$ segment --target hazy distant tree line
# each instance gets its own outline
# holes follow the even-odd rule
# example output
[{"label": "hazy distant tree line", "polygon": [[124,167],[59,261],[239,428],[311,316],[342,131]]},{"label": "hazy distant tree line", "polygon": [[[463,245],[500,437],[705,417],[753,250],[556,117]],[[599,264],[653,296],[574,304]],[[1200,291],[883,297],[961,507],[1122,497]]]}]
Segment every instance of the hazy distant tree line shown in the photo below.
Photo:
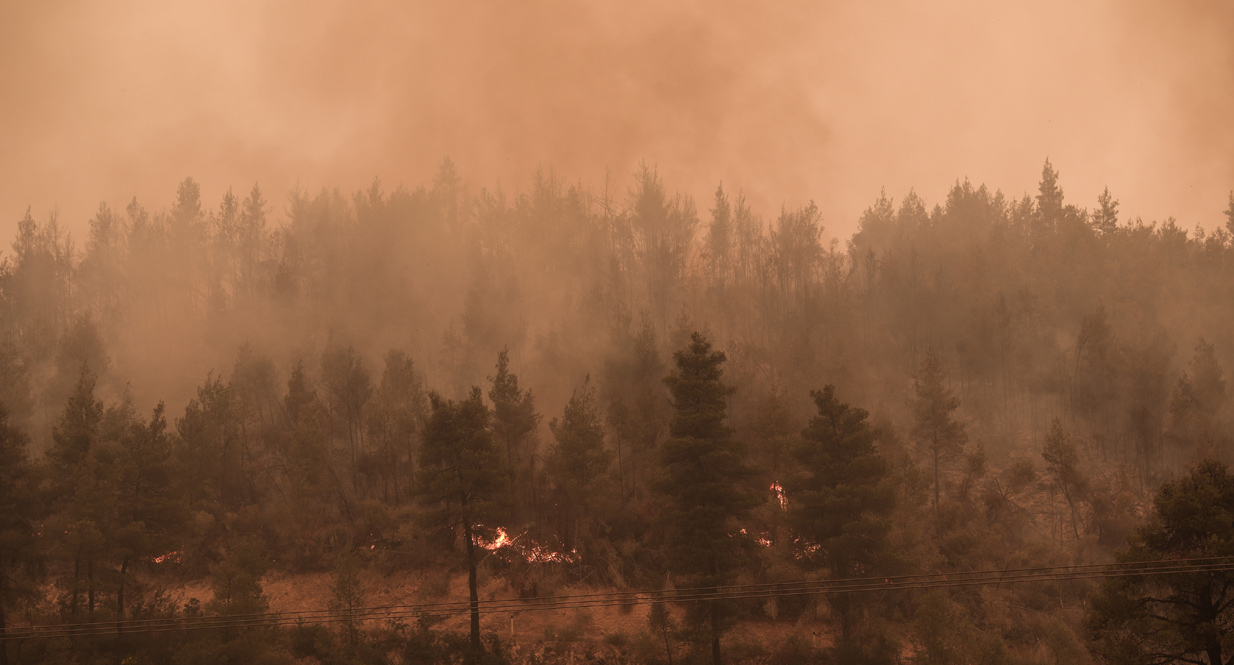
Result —
[{"label": "hazy distant tree line", "polygon": [[[430,186],[291,194],[273,206],[258,186],[208,206],[191,178],[180,184],[171,208],[151,213],[134,199],[122,212],[101,204],[80,247],[55,219],[24,216],[0,270],[0,624],[105,621],[193,613],[244,614],[267,610],[260,579],[270,569],[336,572],[336,607],[361,606],[355,561],[388,569],[432,570],[465,560],[473,606],[482,564],[526,597],[543,596],[574,580],[620,589],[677,588],[1108,561],[1151,512],[1156,489],[1203,460],[1229,460],[1231,425],[1224,373],[1234,346],[1234,194],[1223,229],[1187,232],[1175,222],[1124,221],[1108,190],[1089,208],[1068,203],[1048,161],[1036,195],[1014,199],[962,181],[932,208],[915,194],[875,200],[848,241],[823,243],[823,221],[813,203],[764,221],[735,193],[719,187],[704,211],[643,167],[623,194],[569,186],[541,172],[528,192],[472,191],[447,160]],[[684,604],[678,617],[655,607],[638,660],[722,656],[722,638],[737,621],[818,618],[835,626],[835,646],[820,656],[806,641],[786,644],[782,658],[817,656],[844,662],[898,662],[909,644],[913,662],[1087,662],[1086,634],[1116,660],[1132,652],[1102,620],[1083,621],[1087,582],[882,596],[860,594]],[[450,638],[424,624],[346,640],[304,629],[275,639],[255,629],[158,641],[85,640],[7,645],[0,657],[43,662],[97,650],[200,662],[262,651],[347,660],[444,658]],[[177,607],[163,590],[170,580],[209,574],[213,600]],[[480,562],[475,548],[496,538],[500,526],[525,554]],[[1153,548],[1151,521],[1132,548]],[[474,618],[469,653],[485,650]]]}]

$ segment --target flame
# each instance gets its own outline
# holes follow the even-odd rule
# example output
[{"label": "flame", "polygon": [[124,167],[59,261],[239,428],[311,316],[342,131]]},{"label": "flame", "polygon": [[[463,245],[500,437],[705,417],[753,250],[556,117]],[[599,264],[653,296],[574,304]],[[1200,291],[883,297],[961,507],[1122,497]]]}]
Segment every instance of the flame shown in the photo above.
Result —
[{"label": "flame", "polygon": [[160,564],[165,562],[176,563],[181,563],[181,551],[172,551],[152,558],[153,563]]},{"label": "flame", "polygon": [[810,542],[800,538],[796,538],[792,543],[799,548],[793,555],[799,560],[804,560],[815,555],[823,549],[820,544]]},{"label": "flame", "polygon": [[492,551],[497,550],[513,542],[509,537],[507,531],[502,527],[497,527],[495,530],[496,537],[491,541],[487,541],[477,533],[474,537],[476,544],[485,549]]},{"label": "flame", "polygon": [[495,535],[494,540],[489,541],[477,534],[475,538],[476,545],[493,552],[503,549],[510,555],[521,558],[529,563],[576,563],[578,559],[577,549],[566,551],[555,549],[545,545],[523,542],[519,542],[528,532],[524,532],[512,538],[504,527],[498,527],[493,530]]},{"label": "flame", "polygon": [[573,549],[569,552],[555,551],[545,547],[539,546],[534,546],[527,549],[524,556],[529,563],[573,563],[577,561],[577,550]]},{"label": "flame", "polygon": [[783,511],[787,509],[787,501],[783,487],[777,482],[773,481],[769,489],[774,492],[779,502],[781,510]]}]

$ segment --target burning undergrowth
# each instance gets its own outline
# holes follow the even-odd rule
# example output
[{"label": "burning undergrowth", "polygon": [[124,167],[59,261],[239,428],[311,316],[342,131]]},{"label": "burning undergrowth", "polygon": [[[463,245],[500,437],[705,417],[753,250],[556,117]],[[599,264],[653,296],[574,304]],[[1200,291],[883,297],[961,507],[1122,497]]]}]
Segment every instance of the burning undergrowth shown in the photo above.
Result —
[{"label": "burning undergrowth", "polygon": [[538,538],[526,531],[512,538],[504,527],[497,527],[492,532],[492,538],[486,538],[482,535],[477,535],[476,541],[477,545],[503,560],[510,561],[519,560],[527,563],[562,564],[574,564],[579,562],[578,552],[574,549],[566,550],[559,541],[553,538]]},{"label": "burning undergrowth", "polygon": [[533,599],[553,596],[558,588],[569,581],[585,578],[586,574],[582,558],[576,549],[568,549],[555,538],[548,536],[538,536],[527,530],[512,537],[505,528],[498,527],[489,532],[485,529],[487,536],[477,536],[477,545],[491,552],[485,561],[517,591],[520,598]]}]

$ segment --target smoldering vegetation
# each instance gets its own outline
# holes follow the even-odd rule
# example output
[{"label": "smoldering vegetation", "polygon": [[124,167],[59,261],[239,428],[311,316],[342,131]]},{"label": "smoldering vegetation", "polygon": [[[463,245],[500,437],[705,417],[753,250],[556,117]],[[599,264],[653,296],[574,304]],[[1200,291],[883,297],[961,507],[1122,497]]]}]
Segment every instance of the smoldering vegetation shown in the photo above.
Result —
[{"label": "smoldering vegetation", "polygon": [[[1234,352],[1234,194],[1223,227],[1210,232],[1127,216],[1109,190],[1093,202],[1071,202],[1048,161],[1035,195],[1012,196],[961,180],[936,203],[910,192],[871,201],[850,238],[828,239],[817,206],[754,211],[731,184],[698,203],[644,165],[622,186],[583,186],[542,170],[525,191],[506,192],[464,182],[448,159],[423,186],[267,194],[257,185],[210,198],[186,178],[168,204],[100,205],[83,239],[66,234],[56,218],[27,214],[0,266],[0,400],[6,413],[8,542],[0,600],[13,626],[264,613],[263,575],[330,571],[334,610],[365,606],[357,570],[449,576],[463,555],[496,592],[533,600],[589,589],[650,590],[707,586],[1109,562],[1149,517],[1159,486],[1187,476],[1199,460],[1229,461],[1231,425],[1225,374]],[[706,606],[658,604],[636,630],[592,639],[558,626],[538,640],[636,662],[710,657],[722,635],[733,659],[754,662],[1090,662],[1085,643],[1114,644],[1084,609],[1092,581],[833,596],[782,596]],[[103,654],[197,662],[219,657],[419,663],[478,651],[425,618],[415,625],[353,621],[338,629],[264,627],[11,641],[6,652],[21,663]],[[688,485],[688,440],[710,441],[732,457],[708,480],[719,536],[690,527]],[[204,577],[214,594],[202,601],[170,598],[173,581]],[[487,657],[519,660],[531,646],[485,641]],[[777,626],[796,626],[798,637],[770,646],[756,636]],[[498,553],[477,564],[472,545]],[[708,549],[733,555],[697,564]]]}]

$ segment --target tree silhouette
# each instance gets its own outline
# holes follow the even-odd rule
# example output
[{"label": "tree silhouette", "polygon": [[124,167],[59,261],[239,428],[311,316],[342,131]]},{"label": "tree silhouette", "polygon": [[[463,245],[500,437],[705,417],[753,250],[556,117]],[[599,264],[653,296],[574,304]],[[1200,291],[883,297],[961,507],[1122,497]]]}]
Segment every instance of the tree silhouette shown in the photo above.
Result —
[{"label": "tree silhouette", "polygon": [[[867,424],[867,411],[841,402],[836,398],[834,386],[828,385],[821,391],[810,392],[818,411],[790,452],[801,471],[785,480],[789,523],[805,545],[800,558],[807,568],[826,570],[835,579],[870,576],[888,559],[887,535],[890,528],[890,514],[895,505],[894,487],[887,483],[888,465],[873,445],[878,433]],[[850,594],[837,594],[828,599],[841,615],[841,639],[846,647],[851,639]]]},{"label": "tree silhouette", "polygon": [[23,433],[10,426],[4,406],[0,403],[0,665],[8,665],[7,640],[7,612],[20,599],[38,596],[37,575],[43,559],[37,529],[39,504],[37,498],[34,470],[27,456],[27,439]]},{"label": "tree silhouette", "polygon": [[431,411],[424,428],[418,487],[419,501],[430,509],[425,518],[428,525],[438,528],[462,527],[467,565],[471,623],[471,647],[474,654],[481,652],[477,579],[478,555],[476,551],[478,531],[482,526],[502,517],[508,512],[509,473],[504,457],[494,444],[489,428],[490,414],[483,402],[480,387],[473,387],[467,400],[456,402],[444,399],[435,392],[430,394]]},{"label": "tree silhouette", "polygon": [[941,474],[943,465],[958,456],[962,451],[967,439],[963,424],[955,419],[954,412],[960,406],[960,401],[945,384],[946,376],[940,359],[933,349],[929,349],[914,382],[916,398],[914,405],[914,424],[911,432],[920,450],[928,457],[933,476],[933,504],[936,514],[940,498]]},{"label": "tree silhouette", "polygon": [[[737,521],[762,501],[762,495],[747,486],[756,473],[746,462],[746,446],[732,439],[732,430],[725,423],[727,397],[734,391],[721,382],[726,354],[712,350],[711,344],[696,331],[688,347],[673,354],[678,370],[665,379],[672,395],[673,413],[669,437],[660,448],[660,462],[664,473],[654,487],[665,504],[662,519],[669,532],[669,569],[683,577],[680,589],[712,587],[732,582],[743,559],[739,541]],[[721,637],[734,621],[731,604],[720,599],[688,604],[687,619],[697,629],[705,629],[711,645],[713,663],[721,663]]]},{"label": "tree silhouette", "polygon": [[[1110,663],[1145,664],[1188,663],[1226,665],[1234,661],[1229,645],[1234,625],[1234,575],[1227,571],[1110,577],[1090,599],[1086,622],[1094,652]],[[1234,556],[1234,480],[1225,464],[1207,459],[1194,466],[1189,475],[1162,486],[1156,496],[1151,517],[1131,538],[1128,548],[1118,554],[1118,561],[1133,562]]]},{"label": "tree silhouette", "polygon": [[605,449],[603,423],[596,404],[595,390],[591,385],[589,376],[580,390],[575,392],[567,403],[560,419],[555,418],[549,423],[556,442],[549,451],[545,466],[553,480],[557,496],[558,511],[562,518],[563,543],[568,550],[576,546],[579,522],[592,514],[592,510],[598,502],[593,499],[601,490],[597,484],[612,462],[612,452]]}]

